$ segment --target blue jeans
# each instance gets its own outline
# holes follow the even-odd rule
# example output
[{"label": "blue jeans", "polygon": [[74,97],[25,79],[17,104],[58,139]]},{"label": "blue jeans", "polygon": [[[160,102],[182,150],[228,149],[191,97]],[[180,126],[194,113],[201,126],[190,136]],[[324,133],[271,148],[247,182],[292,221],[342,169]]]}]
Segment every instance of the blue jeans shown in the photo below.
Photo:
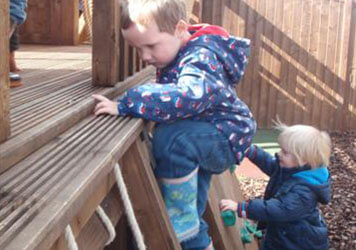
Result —
[{"label": "blue jeans", "polygon": [[205,211],[212,174],[217,174],[221,173],[235,163],[235,160],[228,141],[217,129],[214,125],[206,122],[184,120],[169,124],[158,124],[155,130],[153,141],[153,151],[157,166],[154,171],[157,178],[177,178],[186,176],[198,167],[198,189],[197,206],[200,223],[199,233],[194,238],[181,243],[183,249],[204,250],[210,243],[210,238],[208,234],[208,226],[202,217]]}]

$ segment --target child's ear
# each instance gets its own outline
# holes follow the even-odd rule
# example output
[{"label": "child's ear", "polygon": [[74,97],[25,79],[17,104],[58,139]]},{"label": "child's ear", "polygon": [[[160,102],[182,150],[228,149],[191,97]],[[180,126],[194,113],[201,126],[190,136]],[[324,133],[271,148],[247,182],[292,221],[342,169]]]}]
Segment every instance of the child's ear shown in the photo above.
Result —
[{"label": "child's ear", "polygon": [[185,21],[181,19],[182,20],[179,20],[176,26],[175,32],[174,35],[179,38],[183,38],[188,30],[188,25]]}]

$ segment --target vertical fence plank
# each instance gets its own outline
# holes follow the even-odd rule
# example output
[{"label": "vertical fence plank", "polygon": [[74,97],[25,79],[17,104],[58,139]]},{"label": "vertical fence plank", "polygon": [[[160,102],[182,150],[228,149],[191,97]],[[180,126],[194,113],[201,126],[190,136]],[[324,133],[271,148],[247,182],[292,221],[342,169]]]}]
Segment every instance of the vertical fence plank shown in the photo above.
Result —
[{"label": "vertical fence plank", "polygon": [[290,100],[288,96],[287,88],[288,86],[287,82],[288,76],[288,70],[290,62],[290,58],[286,53],[290,47],[290,43],[292,34],[292,21],[293,17],[292,13],[293,9],[293,3],[290,1],[285,1],[281,0],[281,4],[279,8],[283,14],[281,23],[282,27],[278,32],[280,37],[280,43],[279,48],[280,46],[279,57],[280,69],[279,90],[277,94],[277,99],[275,115],[280,117],[280,119],[285,120],[286,112],[286,106]]},{"label": "vertical fence plank", "polygon": [[120,30],[119,7],[119,1],[115,0],[109,0],[105,1],[97,0],[93,0],[94,7],[93,12],[93,57],[92,61],[93,81],[94,85],[98,85],[105,86],[105,85],[112,86],[119,80],[119,35]]},{"label": "vertical fence plank", "polygon": [[302,37],[302,41],[307,40],[308,42],[305,47],[302,48],[305,53],[303,53],[304,57],[303,63],[300,68],[299,77],[302,78],[305,85],[305,92],[303,100],[304,105],[307,109],[303,112],[300,112],[300,121],[305,124],[311,124],[312,117],[313,113],[313,102],[319,98],[319,91],[316,85],[316,73],[317,63],[318,44],[320,21],[320,14],[321,0],[313,0],[310,5],[306,6],[307,9],[310,9],[310,13],[308,12],[310,20],[310,26],[305,34],[305,37]]},{"label": "vertical fence plank", "polygon": [[[255,44],[254,49],[256,54],[252,63],[253,68],[252,79],[250,80],[254,86],[252,89],[251,97],[251,101],[249,105],[252,112],[256,118],[259,117],[260,95],[260,84],[261,80],[260,69],[260,64],[262,57],[261,48],[262,44],[263,26],[264,22],[263,18],[260,13],[263,8],[263,1],[256,1],[255,9],[256,15],[255,38]],[[258,119],[259,127],[263,126]]]},{"label": "vertical fence plank", "polygon": [[252,58],[253,48],[252,39],[248,37],[247,30],[248,26],[247,24],[248,20],[248,16],[250,12],[250,6],[248,6],[246,1],[242,0],[235,1],[233,0],[229,2],[231,2],[231,9],[233,17],[233,23],[229,23],[233,30],[231,34],[247,38],[251,40],[251,53],[246,70],[245,69],[245,74],[241,81],[237,86],[236,90],[239,97],[241,99],[248,104],[249,100],[251,87],[251,85],[253,83],[244,81],[249,70]]},{"label": "vertical fence plank", "polygon": [[273,27],[270,41],[268,47],[271,59],[270,63],[269,78],[269,84],[270,86],[268,100],[268,111],[266,124],[267,128],[272,126],[272,121],[276,119],[276,114],[278,99],[279,101],[278,93],[280,89],[281,80],[281,67],[280,60],[282,41],[281,31],[283,28],[283,24],[284,20],[283,15],[284,4],[283,0],[275,0],[273,8],[273,20],[271,20]]},{"label": "vertical fence plank", "polygon": [[347,108],[345,108],[345,111],[348,115],[349,123],[349,127],[346,129],[355,129],[356,127],[356,0],[353,0],[352,5],[352,9],[350,34],[349,51],[348,50],[349,60],[348,75],[347,79],[349,79],[350,86],[350,90],[348,91],[349,95]]},{"label": "vertical fence plank", "polygon": [[212,24],[213,20],[212,16],[213,2],[215,0],[206,0],[202,1],[202,21],[203,23],[207,23]]},{"label": "vertical fence plank", "polygon": [[352,8],[353,2],[356,3],[356,1],[348,1],[346,2],[340,3],[340,8],[342,8],[342,13],[343,18],[341,24],[342,29],[340,39],[341,46],[340,53],[340,57],[337,71],[338,75],[338,84],[337,93],[342,97],[342,101],[337,108],[337,113],[336,120],[334,125],[334,129],[338,129],[345,130],[349,127],[349,121],[347,118],[347,114],[345,114],[345,109],[348,105],[349,101],[349,94],[351,91],[351,83],[347,73],[352,66],[352,58],[353,54],[352,50],[356,42],[355,38],[352,40]]},{"label": "vertical fence plank", "polygon": [[274,45],[280,46],[277,36],[277,31],[278,23],[281,19],[277,19],[277,10],[280,6],[278,0],[274,0],[276,1],[269,2],[268,13],[268,20],[270,28],[268,30],[266,34],[267,40],[265,44],[265,49],[269,59],[265,68],[267,69],[267,74],[268,78],[266,79],[268,84],[268,93],[266,98],[267,100],[267,110],[265,123],[266,127],[270,127],[272,123],[272,119],[274,119],[276,100],[276,93],[278,74],[278,65],[274,62],[276,62],[276,58],[278,51]]},{"label": "vertical fence plank", "polygon": [[323,1],[321,6],[320,15],[320,26],[319,30],[318,51],[318,61],[315,75],[316,77],[316,81],[321,89],[322,93],[319,100],[314,99],[313,106],[312,121],[311,121],[313,125],[317,125],[319,128],[323,128],[323,125],[321,121],[322,114],[326,109],[323,103],[331,98],[327,95],[329,95],[328,88],[325,83],[325,76],[324,71],[325,71],[327,48],[327,44],[328,28],[330,20],[328,14],[330,2],[328,1]]},{"label": "vertical fence plank", "polygon": [[9,105],[9,80],[8,76],[9,68],[9,40],[8,36],[9,22],[9,1],[0,1],[0,17],[1,15],[0,24],[0,82],[0,142],[5,141],[10,135]]}]

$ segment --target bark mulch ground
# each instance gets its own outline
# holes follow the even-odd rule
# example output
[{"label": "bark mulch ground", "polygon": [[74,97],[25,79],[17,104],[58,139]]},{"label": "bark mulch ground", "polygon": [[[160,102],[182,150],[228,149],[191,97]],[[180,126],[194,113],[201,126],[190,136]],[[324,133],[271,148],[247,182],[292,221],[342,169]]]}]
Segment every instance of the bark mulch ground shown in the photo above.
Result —
[{"label": "bark mulch ground", "polygon": [[[330,250],[336,250],[343,249],[347,250],[356,249],[356,132],[347,132],[343,133],[332,133],[331,136],[333,143],[333,152],[331,162],[330,170],[332,181],[332,197],[331,201],[328,205],[320,206],[326,220],[329,230]],[[238,178],[241,184],[241,188],[245,197],[248,198],[260,197],[262,196],[268,181],[267,179],[261,179],[251,178],[243,176],[239,176]]]}]

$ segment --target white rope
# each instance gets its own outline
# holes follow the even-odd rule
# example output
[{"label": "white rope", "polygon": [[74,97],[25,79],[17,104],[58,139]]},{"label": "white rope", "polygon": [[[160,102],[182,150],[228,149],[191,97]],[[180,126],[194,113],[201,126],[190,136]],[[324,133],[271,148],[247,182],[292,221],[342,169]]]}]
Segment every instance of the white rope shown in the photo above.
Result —
[{"label": "white rope", "polygon": [[93,4],[91,0],[83,0],[83,4],[84,10],[83,15],[84,13],[84,18],[86,25],[87,28],[89,33],[89,38],[91,42],[92,40],[92,18],[93,8]]},{"label": "white rope", "polygon": [[107,240],[106,245],[108,245],[115,239],[116,235],[115,229],[111,221],[105,212],[100,205],[99,205],[96,211],[99,216],[101,220],[105,226],[109,234],[109,239]]},{"label": "white rope", "polygon": [[71,225],[68,225],[65,230],[65,238],[67,242],[68,249],[71,250],[79,250],[78,246],[75,239],[74,235],[70,226]]},{"label": "white rope", "polygon": [[136,218],[134,212],[131,201],[130,201],[126,185],[125,185],[124,181],[120,167],[118,163],[116,163],[114,167],[114,172],[119,190],[123,201],[125,210],[128,218],[128,221],[130,225],[132,230],[139,250],[143,250],[147,249],[144,242],[143,235],[140,229]]}]

